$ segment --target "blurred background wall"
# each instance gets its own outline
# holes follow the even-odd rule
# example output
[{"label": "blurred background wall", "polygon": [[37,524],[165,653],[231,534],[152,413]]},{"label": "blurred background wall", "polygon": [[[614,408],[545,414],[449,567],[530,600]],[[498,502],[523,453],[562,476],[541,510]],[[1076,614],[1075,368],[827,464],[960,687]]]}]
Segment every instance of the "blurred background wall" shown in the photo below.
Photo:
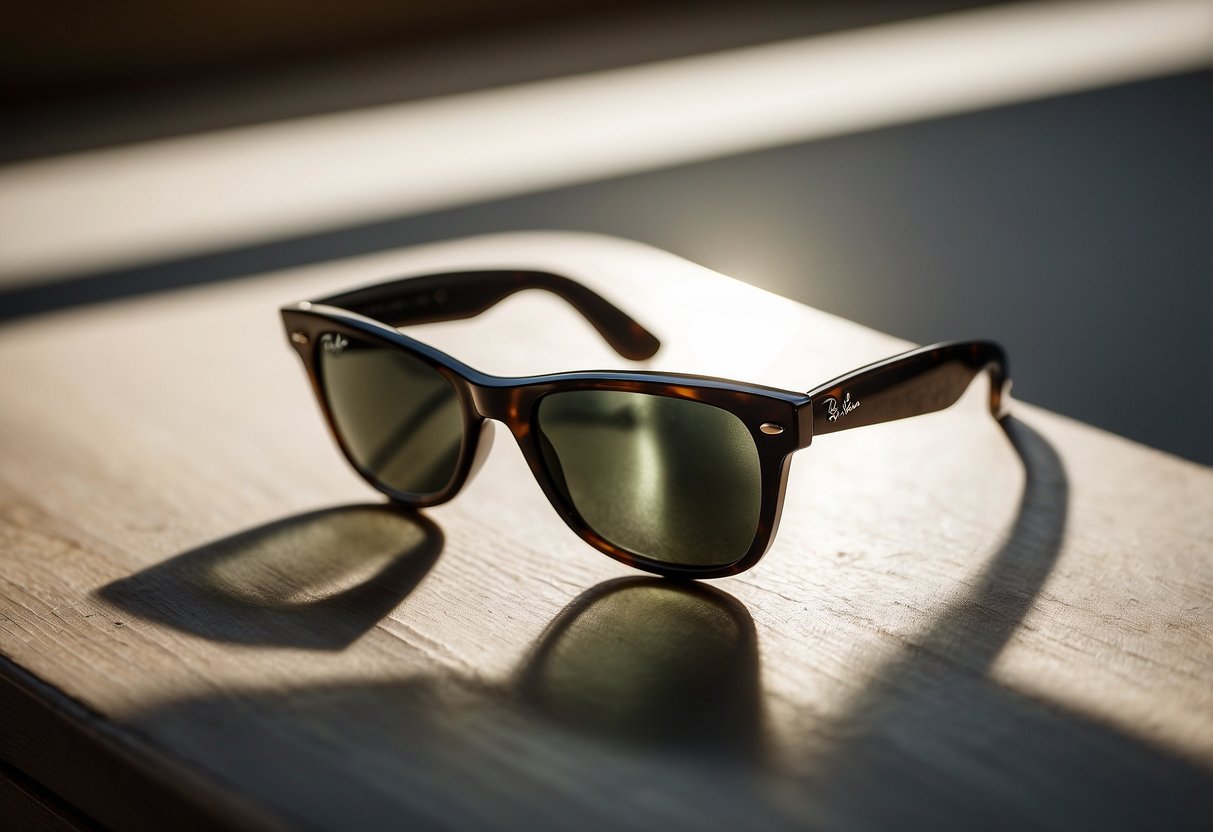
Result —
[{"label": "blurred background wall", "polygon": [[[276,226],[262,234],[140,253],[46,269],[11,255],[0,284],[0,317],[14,319],[84,302],[253,274],[269,269],[466,234],[512,229],[561,228],[607,232],[648,242],[790,297],[918,342],[988,336],[1005,342],[1012,358],[1017,396],[1195,460],[1213,464],[1213,76],[1207,60],[1176,61],[1174,70],[1127,71],[1062,92],[967,104],[948,115],[899,113],[875,127],[770,142],[742,151],[678,155],[675,134],[669,160],[554,183],[539,177],[501,192],[367,213],[329,213],[322,222]],[[103,210],[47,211],[30,220],[40,183],[58,176],[64,195],[115,147],[155,156],[179,137],[240,134],[239,127],[300,122],[469,93],[803,38],[810,54],[816,38],[1017,10],[1076,6],[947,2],[722,4],[679,2],[394,3],[366,0],[339,5],[262,0],[237,4],[45,4],[20,8],[0,36],[4,127],[0,141],[0,230],[12,252],[33,221],[69,235]],[[537,133],[561,129],[562,112],[528,126]],[[489,131],[465,139],[491,156],[495,136]],[[1044,13],[1039,35],[1044,49],[1051,36]],[[1025,74],[1038,57],[1028,50],[1021,55]],[[1116,11],[1124,3],[1088,3]]]}]

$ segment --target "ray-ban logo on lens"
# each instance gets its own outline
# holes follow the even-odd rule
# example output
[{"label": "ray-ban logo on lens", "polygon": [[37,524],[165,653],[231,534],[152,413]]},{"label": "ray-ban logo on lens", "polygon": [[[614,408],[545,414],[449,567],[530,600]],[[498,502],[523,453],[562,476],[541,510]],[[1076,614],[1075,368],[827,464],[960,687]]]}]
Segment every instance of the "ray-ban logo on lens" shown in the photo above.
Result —
[{"label": "ray-ban logo on lens", "polygon": [[323,348],[327,354],[334,355],[340,354],[348,345],[348,340],[340,335],[325,335],[323,339]]},{"label": "ray-ban logo on lens", "polygon": [[833,396],[822,400],[826,409],[828,421],[833,422],[837,421],[841,416],[845,416],[862,405],[859,400],[852,401],[849,393],[844,393],[841,405]]}]

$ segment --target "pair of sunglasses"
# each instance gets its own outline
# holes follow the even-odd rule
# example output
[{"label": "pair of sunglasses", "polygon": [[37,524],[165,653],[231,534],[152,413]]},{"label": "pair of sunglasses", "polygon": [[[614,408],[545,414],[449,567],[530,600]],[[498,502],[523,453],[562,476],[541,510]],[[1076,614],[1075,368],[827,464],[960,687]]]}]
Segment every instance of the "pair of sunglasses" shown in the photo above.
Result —
[{"label": "pair of sunglasses", "polygon": [[626,564],[660,575],[694,578],[724,577],[749,569],[765,554],[777,531],[792,454],[809,446],[815,436],[942,410],[957,401],[978,373],[990,374],[990,413],[1002,419],[1009,401],[1007,362],[1001,346],[986,341],[939,343],[871,364],[803,393],[712,377],[641,371],[572,372],[526,377],[501,377],[483,373],[397,330],[400,326],[471,318],[519,291],[549,290],[569,303],[626,359],[644,360],[659,350],[659,340],[629,316],[587,287],[559,275],[530,271],[478,271],[411,277],[281,308],[288,339],[303,362],[335,440],[355,470],[372,486],[398,502],[420,509],[450,500],[476,471],[491,446],[493,420],[511,431],[541,488],[567,525],[590,545]]}]

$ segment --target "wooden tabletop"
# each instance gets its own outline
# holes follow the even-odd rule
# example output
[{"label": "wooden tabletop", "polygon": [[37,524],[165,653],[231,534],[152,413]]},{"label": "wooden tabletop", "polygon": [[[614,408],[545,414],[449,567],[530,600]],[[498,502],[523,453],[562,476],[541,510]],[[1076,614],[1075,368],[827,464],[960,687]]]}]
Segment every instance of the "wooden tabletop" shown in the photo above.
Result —
[{"label": "wooden tabletop", "polygon": [[[504,431],[484,469],[453,502],[415,515],[390,508],[349,470],[330,438],[276,314],[278,305],[405,273],[464,267],[535,267],[565,273],[599,290],[658,334],[666,345],[646,367],[723,376],[801,390],[906,347],[905,343],[744,285],[645,246],[586,235],[519,234],[445,243],[32,319],[0,329],[0,717],[0,813],[51,829],[99,824],[117,828],[676,828],[1213,828],[1213,472],[1017,401],[1005,429],[987,415],[982,381],[950,411],[820,438],[795,459],[779,538],[759,565],[735,578],[689,585],[642,576],[588,547],[561,523]],[[475,320],[418,327],[412,332],[479,368],[504,375],[625,365],[559,299],[525,292]],[[1130,380],[1125,407],[1183,406],[1164,391],[1144,395]]]}]

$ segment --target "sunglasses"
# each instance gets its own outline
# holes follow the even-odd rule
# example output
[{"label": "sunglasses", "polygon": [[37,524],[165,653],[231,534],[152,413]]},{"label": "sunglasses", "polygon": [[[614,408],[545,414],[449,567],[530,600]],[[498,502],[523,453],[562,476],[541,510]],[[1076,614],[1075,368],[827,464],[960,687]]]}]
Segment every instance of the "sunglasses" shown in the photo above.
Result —
[{"label": "sunglasses", "polygon": [[281,308],[289,341],[301,357],[333,435],[352,466],[370,484],[394,500],[419,509],[450,500],[478,468],[492,443],[492,420],[503,423],[514,436],[542,490],[569,527],[593,547],[629,565],[661,575],[704,579],[736,574],[754,565],[768,549],[778,527],[792,454],[809,446],[815,436],[937,411],[956,403],[977,373],[988,372],[991,383],[989,405],[994,418],[1004,417],[1010,389],[1004,350],[992,342],[950,342],[917,349],[871,364],[803,393],[712,377],[641,371],[579,372],[504,378],[483,373],[397,330],[400,326],[471,318],[518,291],[546,289],[568,302],[625,358],[642,361],[657,352],[661,342],[635,320],[583,285],[554,274],[526,271],[477,271],[405,278]]}]

